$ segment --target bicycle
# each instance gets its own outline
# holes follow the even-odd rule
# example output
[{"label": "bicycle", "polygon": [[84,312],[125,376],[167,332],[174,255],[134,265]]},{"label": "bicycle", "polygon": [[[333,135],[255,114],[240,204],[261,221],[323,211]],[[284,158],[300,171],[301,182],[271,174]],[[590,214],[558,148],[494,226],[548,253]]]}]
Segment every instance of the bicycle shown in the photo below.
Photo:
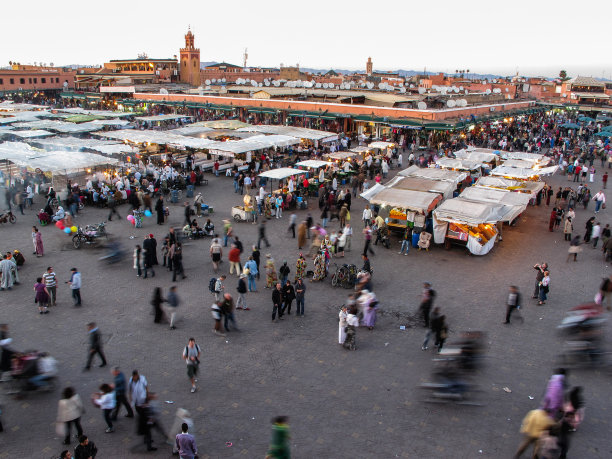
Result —
[{"label": "bicycle", "polygon": [[357,269],[355,265],[344,264],[339,267],[335,262],[336,269],[331,279],[333,288],[339,286],[349,289],[354,287],[357,277]]}]

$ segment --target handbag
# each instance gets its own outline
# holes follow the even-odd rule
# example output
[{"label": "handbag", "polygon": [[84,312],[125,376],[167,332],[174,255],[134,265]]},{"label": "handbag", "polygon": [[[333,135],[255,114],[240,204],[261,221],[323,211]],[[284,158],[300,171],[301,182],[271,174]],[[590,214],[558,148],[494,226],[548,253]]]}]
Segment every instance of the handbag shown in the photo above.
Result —
[{"label": "handbag", "polygon": [[63,422],[56,421],[55,431],[58,436],[65,437],[67,433],[66,428],[66,424]]}]

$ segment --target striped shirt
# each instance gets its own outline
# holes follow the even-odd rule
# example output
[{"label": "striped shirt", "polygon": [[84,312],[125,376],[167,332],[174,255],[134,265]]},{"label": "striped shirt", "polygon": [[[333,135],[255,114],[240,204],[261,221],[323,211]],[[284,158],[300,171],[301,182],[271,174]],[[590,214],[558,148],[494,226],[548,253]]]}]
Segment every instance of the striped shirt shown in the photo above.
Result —
[{"label": "striped shirt", "polygon": [[45,272],[42,277],[43,277],[43,280],[46,287],[55,287],[57,284],[56,275],[54,272],[48,273],[50,272]]}]

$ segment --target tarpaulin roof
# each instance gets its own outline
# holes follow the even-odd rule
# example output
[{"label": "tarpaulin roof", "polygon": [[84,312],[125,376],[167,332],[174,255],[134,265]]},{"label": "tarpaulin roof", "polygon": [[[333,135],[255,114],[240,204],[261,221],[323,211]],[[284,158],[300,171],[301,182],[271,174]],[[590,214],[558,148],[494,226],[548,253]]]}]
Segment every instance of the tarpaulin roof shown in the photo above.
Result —
[{"label": "tarpaulin roof", "polygon": [[370,199],[370,203],[378,205],[387,205],[391,207],[398,207],[404,209],[408,209],[422,212],[426,214],[433,209],[442,198],[441,194],[408,190],[386,188],[376,194]]},{"label": "tarpaulin roof", "polygon": [[387,188],[385,186],[378,183],[376,183],[371,187],[367,189],[367,190],[360,194],[360,196],[368,201],[378,194],[378,193]]},{"label": "tarpaulin roof", "polygon": [[32,140],[29,143],[43,148],[50,151],[63,150],[73,151],[90,150],[98,151],[105,154],[133,153],[139,151],[128,145],[114,141],[95,139],[85,139],[73,137],[53,137],[51,138]]},{"label": "tarpaulin roof", "polygon": [[258,176],[272,179],[281,180],[290,177],[294,175],[302,174],[306,173],[303,171],[291,168],[286,168],[282,168],[272,169],[262,173]]},{"label": "tarpaulin roof", "polygon": [[504,177],[488,176],[480,177],[476,182],[476,186],[490,188],[506,189],[511,191],[526,192],[533,194],[537,193],[543,188],[545,184],[539,181],[521,181],[503,178]]},{"label": "tarpaulin roof", "polygon": [[413,165],[399,172],[397,175],[409,177],[413,176],[416,177],[421,177],[436,180],[449,181],[456,184],[465,179],[469,175],[465,172],[448,170],[449,169],[425,168],[421,168],[415,165]]},{"label": "tarpaulin roof", "polygon": [[103,129],[104,120],[97,120],[99,123],[91,122],[86,122],[78,124],[64,121],[54,120],[36,120],[34,121],[21,122],[13,124],[15,127],[31,129],[42,129],[65,133],[91,132]]},{"label": "tarpaulin roof", "polygon": [[268,134],[276,134],[290,136],[302,139],[325,141],[337,140],[337,134],[330,132],[299,127],[275,125],[252,125],[238,129],[238,131],[249,132],[258,132]]},{"label": "tarpaulin roof", "polygon": [[479,161],[464,159],[440,158],[436,160],[436,164],[443,168],[450,169],[463,170],[467,170],[469,171],[479,169],[483,162]]},{"label": "tarpaulin roof", "polygon": [[548,175],[554,174],[558,168],[558,166],[554,166],[538,169],[518,168],[501,165],[497,167],[491,171],[491,175],[501,176],[505,177],[523,179],[527,179],[533,177]]},{"label": "tarpaulin roof", "polygon": [[4,101],[0,103],[0,111],[25,111],[45,109],[49,107],[41,105],[37,105],[24,103],[15,103],[9,100],[8,101]]},{"label": "tarpaulin roof", "polygon": [[152,143],[162,145],[178,145],[184,147],[205,149],[208,148],[213,144],[218,143],[208,139],[202,139],[174,134],[170,131],[143,130],[127,129],[122,130],[108,131],[95,133],[95,135],[107,138],[112,138],[135,143]]},{"label": "tarpaulin roof", "polygon": [[508,159],[503,162],[502,165],[503,166],[518,168],[522,168],[529,169],[533,168],[533,167],[535,163],[532,161],[520,159]]},{"label": "tarpaulin roof", "polygon": [[130,116],[134,114],[130,112],[124,112],[104,110],[89,110],[77,107],[74,108],[66,108],[58,109],[59,112],[71,113],[76,114],[82,114],[98,116],[102,116],[108,118],[116,118]]},{"label": "tarpaulin roof", "polygon": [[51,136],[55,134],[45,130],[14,130],[5,133],[9,134],[14,135],[18,137],[25,138],[41,137],[46,136]]},{"label": "tarpaulin roof", "polygon": [[339,152],[329,153],[323,156],[333,160],[343,160],[352,158],[356,156],[356,153],[352,152],[342,151]]},{"label": "tarpaulin roof", "polygon": [[296,162],[296,166],[306,167],[311,168],[316,168],[325,167],[329,165],[330,163],[326,161],[316,160],[305,160],[297,163]]},{"label": "tarpaulin roof", "polygon": [[282,135],[261,135],[259,136],[254,136],[246,139],[236,140],[231,140],[223,142],[214,142],[206,148],[210,149],[212,153],[219,152],[226,152],[236,154],[276,147],[283,147],[300,143],[300,140],[296,138]]},{"label": "tarpaulin roof", "polygon": [[452,182],[435,180],[419,177],[407,177],[397,176],[386,185],[388,188],[419,191],[434,193],[439,193],[443,194],[445,198],[450,198],[456,189],[456,185]]},{"label": "tarpaulin roof", "polygon": [[466,160],[481,163],[489,163],[494,161],[500,157],[494,153],[479,151],[471,150],[467,150],[459,150],[453,153],[457,159]]},{"label": "tarpaulin roof", "polygon": [[437,220],[444,221],[467,224],[473,226],[484,223],[495,223],[499,221],[507,221],[510,217],[516,213],[516,206],[474,201],[460,197],[444,201],[438,208],[434,210],[434,215]]},{"label": "tarpaulin roof", "polygon": [[117,164],[118,160],[97,154],[80,152],[52,151],[43,151],[34,149],[28,145],[21,143],[5,143],[0,145],[0,159],[8,160],[21,167],[28,167],[34,169],[38,168],[45,172],[60,172],[86,168],[101,165]]},{"label": "tarpaulin roof", "polygon": [[384,149],[388,148],[393,147],[396,145],[392,142],[376,141],[369,144],[369,149],[374,149],[372,148],[379,149]]},{"label": "tarpaulin roof", "polygon": [[18,122],[36,120],[45,115],[49,112],[41,111],[26,111],[24,112],[13,112],[8,116],[0,116],[0,124],[10,124]]},{"label": "tarpaulin roof", "polygon": [[482,187],[468,187],[461,193],[460,197],[471,200],[511,205],[523,206],[524,209],[528,204],[531,198],[530,194],[524,193],[516,193],[508,190],[504,190]]},{"label": "tarpaulin roof", "polygon": [[208,127],[202,126],[198,126],[190,125],[185,127],[169,130],[168,132],[175,134],[184,135],[195,135],[206,132],[212,131],[213,129]]},{"label": "tarpaulin roof", "polygon": [[247,123],[245,123],[238,120],[214,120],[212,121],[206,121],[194,123],[194,124],[190,126],[201,126],[208,127],[214,129],[228,129],[235,130],[241,128],[251,126]]},{"label": "tarpaulin roof", "polygon": [[508,160],[513,159],[523,160],[527,161],[531,161],[539,164],[541,163],[546,164],[552,159],[541,154],[522,152],[501,152],[501,157]]},{"label": "tarpaulin roof", "polygon": [[367,152],[371,150],[369,147],[365,146],[356,146],[358,147],[351,148],[350,151],[356,153],[363,153]]}]

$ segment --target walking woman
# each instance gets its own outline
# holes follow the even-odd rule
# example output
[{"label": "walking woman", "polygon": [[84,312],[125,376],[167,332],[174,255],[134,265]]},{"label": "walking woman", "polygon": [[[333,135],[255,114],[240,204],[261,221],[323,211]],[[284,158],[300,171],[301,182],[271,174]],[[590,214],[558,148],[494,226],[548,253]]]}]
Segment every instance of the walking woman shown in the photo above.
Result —
[{"label": "walking woman", "polygon": [[347,325],[345,329],[346,333],[346,337],[344,342],[343,347],[350,350],[356,350],[356,330],[359,325],[358,311],[356,306],[352,306],[349,311],[347,315]]},{"label": "walking woman", "polygon": [[34,237],[35,246],[36,252],[35,252],[37,257],[42,257],[44,254],[44,249],[43,245],[42,236],[40,232],[37,227],[33,227]]},{"label": "walking woman", "polygon": [[557,217],[557,208],[553,208],[553,209],[551,212],[549,222],[549,231],[552,232],[554,232],[553,231]]},{"label": "walking woman", "polygon": [[545,270],[544,275],[544,276],[541,282],[540,283],[539,296],[539,300],[538,305],[544,305],[547,299],[547,294],[549,291],[549,287],[550,281],[549,272]]},{"label": "walking woman", "polygon": [[157,224],[159,225],[163,225],[164,223],[165,217],[164,213],[163,196],[160,195],[155,205],[155,209],[157,216]]},{"label": "walking woman", "polygon": [[325,258],[324,251],[320,250],[317,255],[314,261],[314,273],[313,277],[310,281],[319,281],[323,280],[326,276],[325,263]]},{"label": "walking woman", "polygon": [[571,217],[567,217],[564,224],[564,235],[565,241],[571,241],[572,237],[573,228],[572,219]]},{"label": "walking woman", "polygon": [[568,256],[565,262],[569,262],[570,259],[573,254],[574,260],[575,261],[577,261],[577,254],[581,252],[582,248],[580,247],[581,243],[580,239],[582,238],[578,235],[577,235],[570,241],[570,246],[568,250]]},{"label": "walking woman", "polygon": [[49,297],[49,293],[46,286],[43,282],[43,278],[39,277],[36,282],[34,286],[34,291],[36,292],[35,297],[35,301],[38,305],[39,314],[47,314],[48,312]]},{"label": "walking woman", "polygon": [[346,338],[346,333],[345,329],[347,325],[348,311],[347,307],[343,306],[339,312],[339,331],[338,340],[339,344],[343,344]]},{"label": "walking woman", "polygon": [[164,312],[162,308],[162,303],[166,301],[162,296],[162,291],[160,287],[156,287],[154,291],[153,299],[152,299],[151,303],[154,308],[154,323],[161,323],[164,316]]},{"label": "walking woman", "polygon": [[102,410],[104,419],[107,425],[106,433],[112,433],[114,430],[111,418],[111,414],[116,406],[116,400],[114,391],[109,384],[104,383],[99,388],[100,392],[93,394],[92,398],[92,402]]},{"label": "walking woman", "polygon": [[80,437],[84,433],[80,421],[80,419],[84,411],[83,403],[79,395],[75,393],[74,389],[71,387],[66,387],[63,392],[62,398],[58,403],[58,409],[56,421],[57,423],[57,433],[61,432],[64,436],[63,444],[67,445],[70,444],[71,424],[74,424],[77,431],[77,436]]},{"label": "walking woman", "polygon": [[590,217],[588,221],[586,222],[585,227],[585,233],[583,239],[585,243],[589,243],[591,239],[592,230],[594,225],[595,219],[595,217]]},{"label": "walking woman", "polygon": [[135,247],[133,254],[133,269],[137,269],[137,277],[141,277],[142,273],[142,250],[141,246],[137,244]]}]

